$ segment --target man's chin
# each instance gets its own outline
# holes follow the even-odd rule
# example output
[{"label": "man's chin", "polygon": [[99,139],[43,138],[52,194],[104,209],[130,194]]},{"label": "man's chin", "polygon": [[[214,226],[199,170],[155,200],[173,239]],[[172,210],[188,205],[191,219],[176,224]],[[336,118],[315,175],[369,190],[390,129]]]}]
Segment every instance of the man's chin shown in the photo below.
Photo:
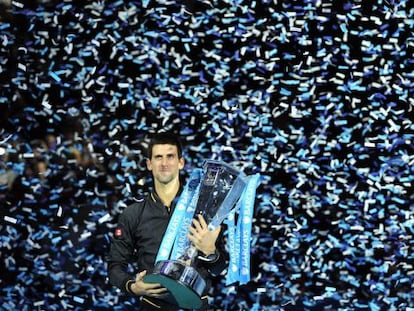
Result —
[{"label": "man's chin", "polygon": [[174,179],[170,176],[160,176],[158,179],[159,182],[163,184],[168,184]]}]

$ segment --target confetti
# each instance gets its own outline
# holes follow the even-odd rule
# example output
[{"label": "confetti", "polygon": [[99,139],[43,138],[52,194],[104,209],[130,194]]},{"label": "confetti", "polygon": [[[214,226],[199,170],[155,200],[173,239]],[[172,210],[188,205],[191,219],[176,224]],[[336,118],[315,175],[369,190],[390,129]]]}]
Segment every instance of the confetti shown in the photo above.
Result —
[{"label": "confetti", "polygon": [[219,159],[241,167],[248,173],[260,172],[263,177],[256,204],[252,238],[252,282],[229,290],[218,280],[214,281],[213,309],[226,310],[238,309],[269,310],[279,308],[396,310],[413,306],[411,254],[407,250],[413,242],[412,186],[414,179],[412,94],[414,90],[414,76],[412,72],[412,10],[405,1],[366,3],[359,2],[335,3],[304,1],[280,4],[274,1],[213,1],[191,2],[155,1],[64,3],[25,4],[11,1],[15,22],[2,21],[0,43],[0,123],[5,125],[0,131],[0,199],[4,207],[2,253],[7,271],[1,287],[2,305],[11,310],[40,309],[123,309],[135,304],[132,298],[124,297],[106,283],[105,253],[116,218],[130,200],[151,189],[144,161],[148,134],[160,130],[172,130],[183,135],[187,168],[200,167],[205,158]]}]

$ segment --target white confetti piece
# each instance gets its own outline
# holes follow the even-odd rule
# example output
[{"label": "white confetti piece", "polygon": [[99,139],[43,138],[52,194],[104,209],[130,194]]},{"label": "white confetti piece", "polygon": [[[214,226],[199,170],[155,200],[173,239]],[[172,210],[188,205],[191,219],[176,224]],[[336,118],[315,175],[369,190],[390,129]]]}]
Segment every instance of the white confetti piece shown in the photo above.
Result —
[{"label": "white confetti piece", "polygon": [[16,224],[18,220],[15,218],[8,216],[4,216],[4,220],[7,222],[14,224]]}]

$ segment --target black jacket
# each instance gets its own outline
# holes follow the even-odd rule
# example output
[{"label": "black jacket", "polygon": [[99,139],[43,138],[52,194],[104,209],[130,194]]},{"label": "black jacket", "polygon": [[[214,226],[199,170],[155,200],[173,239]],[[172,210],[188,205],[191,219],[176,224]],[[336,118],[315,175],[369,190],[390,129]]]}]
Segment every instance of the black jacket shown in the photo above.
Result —
[{"label": "black jacket", "polygon": [[[128,281],[135,279],[137,273],[144,270],[150,273],[154,266],[156,257],[165,232],[172,213],[175,207],[175,202],[173,202],[170,212],[163,204],[154,191],[143,199],[127,207],[120,217],[112,239],[108,260],[108,273],[110,283],[125,292],[132,294],[127,287]],[[207,282],[205,293],[210,288],[209,274],[218,275],[224,270],[226,262],[222,244],[218,243],[217,248],[219,252],[219,259],[213,263],[205,263],[201,261],[196,261],[195,263],[197,270]],[[136,265],[137,271],[131,271],[130,264]],[[221,235],[217,241],[222,241]]]}]

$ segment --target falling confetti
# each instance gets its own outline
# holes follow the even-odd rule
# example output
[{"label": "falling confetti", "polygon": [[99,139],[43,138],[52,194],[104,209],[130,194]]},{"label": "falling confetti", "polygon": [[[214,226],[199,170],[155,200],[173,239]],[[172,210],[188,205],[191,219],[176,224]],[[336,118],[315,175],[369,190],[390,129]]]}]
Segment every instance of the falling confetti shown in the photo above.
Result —
[{"label": "falling confetti", "polygon": [[11,1],[11,17],[0,14],[0,165],[1,241],[4,272],[0,281],[0,304],[7,310],[48,309],[101,310],[133,310],[137,303],[134,299],[120,295],[106,280],[106,256],[111,235],[119,215],[128,204],[151,187],[145,167],[145,150],[148,145],[148,134],[161,130],[170,130],[180,134],[186,146],[187,168],[200,167],[206,158],[220,159],[239,167],[248,174],[260,172],[264,179],[258,190],[252,236],[252,282],[242,286],[225,286],[223,281],[215,280],[211,302],[216,310],[313,310],[330,309],[377,310],[411,310],[414,306],[413,280],[414,208],[413,202],[414,80],[413,70],[414,36],[414,11],[406,1],[353,1],[342,3],[305,0],[297,2],[263,1],[89,1],[85,4],[70,0],[63,3]]}]

